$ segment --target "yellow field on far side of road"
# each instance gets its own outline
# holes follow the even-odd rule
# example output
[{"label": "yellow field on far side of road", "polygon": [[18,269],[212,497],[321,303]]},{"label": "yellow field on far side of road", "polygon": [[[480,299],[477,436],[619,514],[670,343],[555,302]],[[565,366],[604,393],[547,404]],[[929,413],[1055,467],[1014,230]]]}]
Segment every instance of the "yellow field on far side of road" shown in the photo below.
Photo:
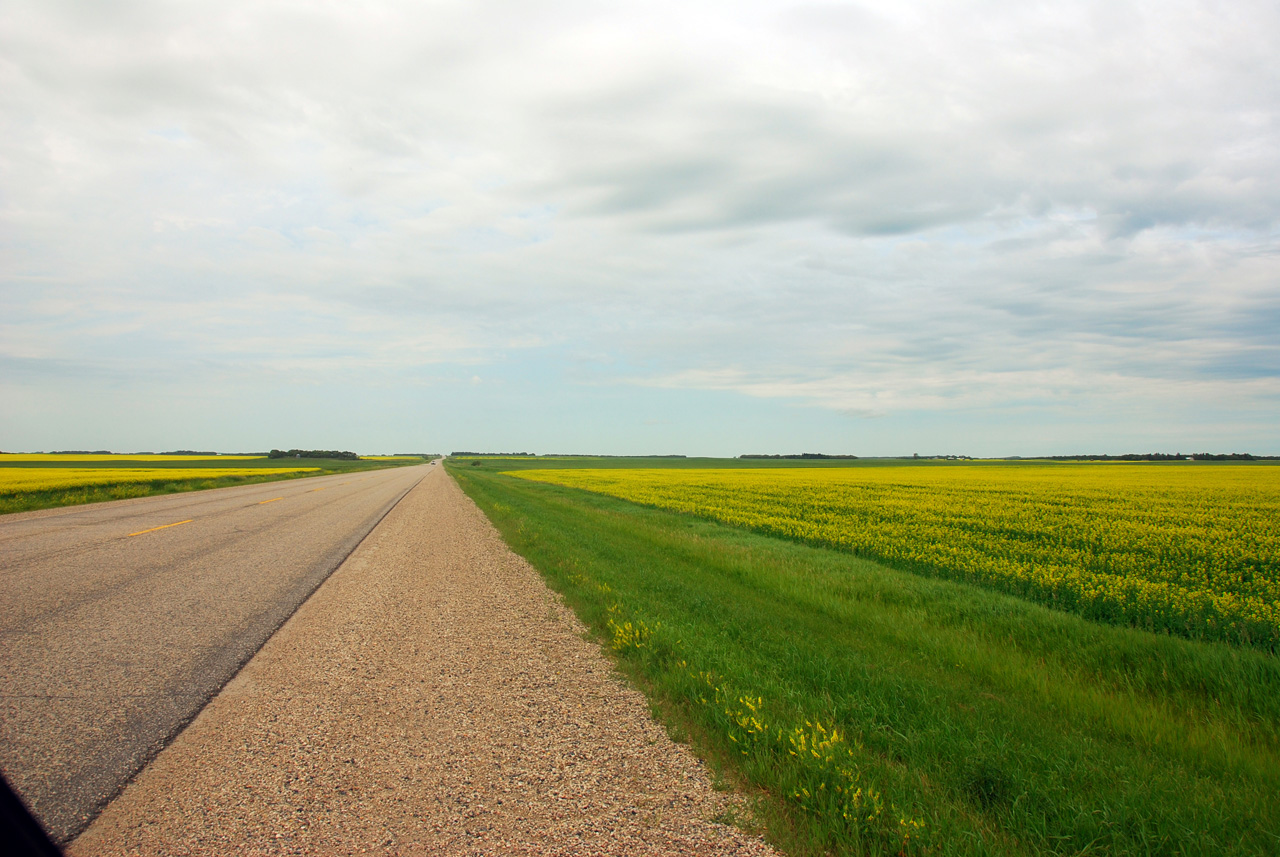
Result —
[{"label": "yellow field on far side of road", "polygon": [[0,467],[0,495],[36,491],[56,490],[91,486],[157,482],[180,482],[197,479],[204,480],[238,476],[261,476],[265,474],[294,473],[318,471],[319,467],[296,467],[273,469],[265,471],[261,468],[177,468],[173,467],[155,468],[135,468],[113,467],[87,468],[57,467]]}]

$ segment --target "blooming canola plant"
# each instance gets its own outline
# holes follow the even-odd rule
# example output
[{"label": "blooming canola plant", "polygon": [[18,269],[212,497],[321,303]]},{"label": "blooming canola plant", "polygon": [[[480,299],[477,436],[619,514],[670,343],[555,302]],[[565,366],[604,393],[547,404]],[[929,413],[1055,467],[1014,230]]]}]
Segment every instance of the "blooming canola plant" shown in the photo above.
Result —
[{"label": "blooming canola plant", "polygon": [[587,490],[800,541],[839,548],[905,568],[990,587],[1099,620],[1204,639],[1217,639],[1275,650],[1280,646],[1280,467],[1247,465],[1053,464],[966,463],[954,464],[827,468],[649,469],[578,469],[518,471],[512,476]]}]

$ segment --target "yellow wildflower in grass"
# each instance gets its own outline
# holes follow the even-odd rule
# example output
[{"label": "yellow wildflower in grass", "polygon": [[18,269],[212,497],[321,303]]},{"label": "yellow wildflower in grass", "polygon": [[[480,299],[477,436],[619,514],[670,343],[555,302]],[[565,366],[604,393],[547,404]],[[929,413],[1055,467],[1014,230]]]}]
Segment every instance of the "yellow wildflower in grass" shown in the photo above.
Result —
[{"label": "yellow wildflower in grass", "polygon": [[850,840],[877,840],[891,845],[903,854],[922,846],[924,826],[922,821],[904,816],[898,807],[886,805],[880,793],[864,781],[857,762],[865,747],[858,740],[850,741],[845,733],[818,720],[806,720],[790,729],[768,721],[765,699],[733,692],[711,673],[692,669],[684,660],[677,664],[696,691],[687,696],[702,705],[712,721],[722,729],[738,754],[773,770],[787,786],[781,790],[795,805]]},{"label": "yellow wildflower in grass", "polygon": [[623,619],[620,606],[614,603],[608,610],[607,626],[611,635],[611,646],[616,651],[622,651],[628,649],[643,649],[648,647],[654,633],[660,626],[649,627],[646,623],[638,619],[634,621]]},{"label": "yellow wildflower in grass", "polygon": [[1227,465],[977,464],[933,466],[750,469],[574,469],[512,472],[512,476],[592,491],[800,541],[836,547],[901,566],[997,588],[1099,620],[1272,648],[1280,647],[1280,467]]},{"label": "yellow wildflower in grass", "polygon": [[673,679],[684,686],[680,696],[695,705],[712,734],[726,738],[732,751],[741,756],[748,768],[768,769],[760,780],[778,784],[778,792],[832,833],[837,840],[878,842],[891,848],[891,853],[906,854],[926,850],[925,825],[891,804],[886,805],[879,792],[865,780],[858,763],[866,751],[860,740],[851,740],[838,726],[810,718],[791,728],[765,713],[772,708],[762,696],[734,692],[713,672],[696,669],[677,655],[680,640],[659,640],[664,625],[648,623],[608,596],[613,592],[607,584],[592,580],[572,566],[565,571],[568,582],[604,597],[608,646],[620,657],[650,660],[661,650],[669,653]]}]

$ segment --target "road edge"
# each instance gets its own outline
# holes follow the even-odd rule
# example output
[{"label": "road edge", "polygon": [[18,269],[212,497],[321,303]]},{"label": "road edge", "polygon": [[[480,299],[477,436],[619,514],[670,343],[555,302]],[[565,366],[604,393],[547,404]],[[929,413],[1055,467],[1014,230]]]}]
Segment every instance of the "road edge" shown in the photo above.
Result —
[{"label": "road edge", "polygon": [[[428,470],[398,495],[368,519],[370,523],[358,537],[353,537],[327,570],[317,576],[314,584],[306,589],[297,603],[272,626],[258,644],[247,650],[235,661],[228,675],[212,689],[203,702],[187,717],[176,723],[173,729],[142,757],[136,769],[118,784],[113,792],[92,808],[92,810],[72,832],[64,838],[49,836],[63,850],[78,838],[102,813],[109,805],[121,795],[164,749],[171,745],[258,653],[266,644],[347,560],[401,501],[434,471]],[[120,503],[150,498],[131,498]]]}]

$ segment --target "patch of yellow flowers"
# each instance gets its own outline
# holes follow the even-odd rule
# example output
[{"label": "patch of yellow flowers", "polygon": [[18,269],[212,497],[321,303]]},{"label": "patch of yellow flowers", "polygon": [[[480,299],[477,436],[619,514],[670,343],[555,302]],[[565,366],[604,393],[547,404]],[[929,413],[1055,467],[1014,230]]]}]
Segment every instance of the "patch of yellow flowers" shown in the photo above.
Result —
[{"label": "patch of yellow flowers", "polygon": [[641,620],[630,621],[622,618],[620,605],[615,604],[608,608],[608,616],[606,621],[611,637],[611,647],[616,651],[622,651],[628,649],[643,649],[648,648],[654,632],[661,625],[656,625],[652,628]]},{"label": "patch of yellow flowers", "polygon": [[856,758],[865,748],[835,726],[808,719],[790,728],[769,723],[764,712],[764,698],[732,692],[710,672],[694,670],[683,660],[677,663],[697,689],[692,695],[720,725],[740,754],[754,760],[756,764],[777,769],[784,793],[803,810],[839,831],[842,837],[878,840],[892,845],[901,854],[920,844],[924,823],[886,805],[879,792],[863,781]]},{"label": "patch of yellow flowers", "polygon": [[1095,619],[1275,649],[1280,646],[1280,467],[1262,465],[1040,464],[980,464],[756,469],[576,469],[512,472],[513,476],[588,490],[796,540],[842,548],[864,556],[958,580],[984,584]]},{"label": "patch of yellow flowers", "polygon": [[[768,777],[797,806],[827,826],[839,831],[842,838],[875,839],[893,846],[897,853],[907,853],[922,842],[924,823],[886,806],[877,790],[862,782],[855,754],[865,751],[862,743],[847,739],[845,732],[813,719],[789,729],[769,722],[764,713],[764,698],[732,692],[716,675],[692,668],[685,660],[677,660],[676,669],[687,686],[685,697],[703,710],[704,715],[752,765],[772,772]],[[606,623],[609,633],[609,646],[619,654],[646,656],[653,650],[653,638],[662,625],[651,625],[638,618],[627,618],[622,606],[616,602],[608,607]],[[593,588],[607,596],[610,587],[598,582]],[[586,582],[583,577],[571,574],[579,585]]]},{"label": "patch of yellow flowers", "polygon": [[[886,804],[878,791],[863,781],[855,756],[866,751],[860,741],[849,741],[844,731],[815,719],[790,728],[768,721],[763,697],[735,693],[711,672],[696,670],[681,658],[673,666],[684,689],[683,696],[699,709],[714,731],[724,734],[752,768],[764,773],[763,784],[774,788],[843,839],[880,842],[897,854],[915,853],[926,847],[924,823]],[[663,626],[629,614],[619,602],[612,600],[605,613],[609,647],[620,655],[645,658],[654,654],[654,639]],[[611,601],[613,593],[610,586],[570,568],[566,575],[569,581]]]}]

